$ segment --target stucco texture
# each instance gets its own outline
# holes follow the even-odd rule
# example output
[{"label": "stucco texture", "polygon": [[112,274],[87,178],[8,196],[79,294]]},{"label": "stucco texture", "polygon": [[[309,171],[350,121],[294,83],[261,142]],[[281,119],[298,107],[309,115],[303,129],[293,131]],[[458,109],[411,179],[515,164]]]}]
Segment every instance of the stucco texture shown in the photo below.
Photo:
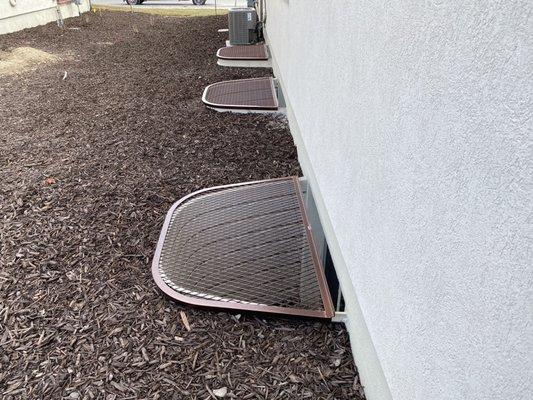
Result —
[{"label": "stucco texture", "polygon": [[333,227],[373,343],[394,400],[502,399],[530,399],[533,392],[533,349],[531,220],[532,43],[532,1],[375,1],[271,0],[268,4],[267,32],[272,50],[277,61],[288,100],[300,128],[305,152],[310,160],[318,187],[313,188],[324,200]]}]

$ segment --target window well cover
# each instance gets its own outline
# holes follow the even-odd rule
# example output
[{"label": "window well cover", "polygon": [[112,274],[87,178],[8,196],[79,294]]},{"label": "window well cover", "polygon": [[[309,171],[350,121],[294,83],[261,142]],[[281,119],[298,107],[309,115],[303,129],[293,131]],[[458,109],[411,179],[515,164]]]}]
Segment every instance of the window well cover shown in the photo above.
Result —
[{"label": "window well cover", "polygon": [[302,201],[298,180],[296,177],[216,187],[193,193],[174,204],[167,215],[157,248],[152,267],[152,272],[157,285],[170,297],[186,303],[202,306],[327,318],[333,317],[334,311],[322,268],[318,259]]},{"label": "window well cover", "polygon": [[217,57],[221,59],[234,60],[268,60],[267,46],[263,44],[257,45],[247,45],[229,46],[221,48],[217,51]]},{"label": "window well cover", "polygon": [[278,101],[273,78],[269,77],[262,78],[254,78],[220,82],[207,86],[204,92],[202,99],[205,104],[212,107],[234,109],[251,109],[278,110]]}]

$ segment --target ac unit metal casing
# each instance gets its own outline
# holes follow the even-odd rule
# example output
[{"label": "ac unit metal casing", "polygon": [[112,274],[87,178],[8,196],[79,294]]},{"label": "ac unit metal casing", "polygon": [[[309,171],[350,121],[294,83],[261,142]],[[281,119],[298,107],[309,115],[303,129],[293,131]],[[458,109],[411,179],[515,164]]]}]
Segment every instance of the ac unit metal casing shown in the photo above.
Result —
[{"label": "ac unit metal casing", "polygon": [[257,35],[256,31],[257,21],[257,14],[254,8],[231,8],[228,13],[228,19],[229,37],[230,45],[245,45],[257,42]]}]

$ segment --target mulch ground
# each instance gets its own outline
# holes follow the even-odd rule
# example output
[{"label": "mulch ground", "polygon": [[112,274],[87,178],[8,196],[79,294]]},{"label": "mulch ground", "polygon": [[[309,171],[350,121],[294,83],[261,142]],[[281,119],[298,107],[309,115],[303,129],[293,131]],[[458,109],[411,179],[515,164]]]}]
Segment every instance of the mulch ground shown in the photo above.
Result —
[{"label": "mulch ground", "polygon": [[[199,98],[205,85],[219,80],[269,75],[269,70],[231,69],[216,66],[214,53],[226,40],[216,29],[226,26],[225,17],[182,19],[123,13],[101,13],[68,20],[63,30],[52,24],[0,37],[0,51],[26,45],[58,55],[63,60],[17,76],[0,77],[0,397],[4,399],[215,399],[217,395],[237,399],[359,399],[360,388],[345,329],[341,325],[252,314],[243,315],[195,309],[168,300],[159,293],[151,278],[150,263],[166,211],[175,200],[196,189],[221,184],[299,174],[295,148],[284,120],[270,116],[222,114],[206,109]],[[179,316],[184,311],[191,327],[189,331]]]}]

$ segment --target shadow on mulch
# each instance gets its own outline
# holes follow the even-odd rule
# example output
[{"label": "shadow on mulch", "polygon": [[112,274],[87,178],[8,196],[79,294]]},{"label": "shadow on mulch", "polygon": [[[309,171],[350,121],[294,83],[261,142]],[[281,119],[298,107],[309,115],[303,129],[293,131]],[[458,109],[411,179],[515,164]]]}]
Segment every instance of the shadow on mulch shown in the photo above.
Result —
[{"label": "shadow on mulch", "polygon": [[[196,189],[214,185],[299,174],[296,151],[284,120],[270,116],[221,114],[206,109],[199,98],[205,85],[219,80],[269,75],[268,70],[218,68],[214,53],[226,40],[216,30],[226,25],[224,17],[182,19],[123,13],[101,13],[68,20],[63,31],[52,24],[0,37],[0,50],[29,46],[57,55],[60,61],[17,76],[0,77],[0,392],[2,398],[55,399],[208,399],[227,390],[226,399],[357,399],[361,390],[344,328],[339,325],[252,315],[240,316],[194,309],[167,300],[156,289],[150,275],[150,262],[166,211],[175,200]],[[190,331],[179,320],[182,309],[188,316]]]}]

